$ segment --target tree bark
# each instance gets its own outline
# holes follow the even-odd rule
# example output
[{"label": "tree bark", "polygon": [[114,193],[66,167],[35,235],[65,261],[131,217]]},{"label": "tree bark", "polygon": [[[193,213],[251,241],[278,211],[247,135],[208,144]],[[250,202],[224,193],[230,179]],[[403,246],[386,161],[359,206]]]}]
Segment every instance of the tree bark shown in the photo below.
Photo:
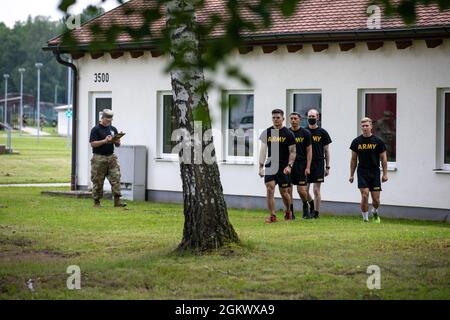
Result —
[{"label": "tree bark", "polygon": [[[220,248],[228,243],[239,242],[239,238],[229,220],[217,163],[215,159],[206,162],[203,156],[204,150],[209,155],[215,155],[214,146],[212,139],[204,139],[205,135],[211,128],[211,123],[208,107],[207,95],[204,90],[205,80],[203,71],[198,63],[200,55],[197,36],[194,29],[195,21],[195,0],[174,0],[166,2],[167,16],[167,23],[170,31],[171,45],[169,58],[176,63],[170,72],[174,102],[173,112],[178,120],[177,128],[182,134],[182,148],[179,152],[180,158],[180,169],[183,188],[184,210],[185,221],[182,240],[177,249],[181,251],[188,250],[199,252]],[[198,127],[198,119],[201,119],[201,131]],[[179,20],[180,12],[185,19]],[[194,115],[200,115],[194,119]]]}]

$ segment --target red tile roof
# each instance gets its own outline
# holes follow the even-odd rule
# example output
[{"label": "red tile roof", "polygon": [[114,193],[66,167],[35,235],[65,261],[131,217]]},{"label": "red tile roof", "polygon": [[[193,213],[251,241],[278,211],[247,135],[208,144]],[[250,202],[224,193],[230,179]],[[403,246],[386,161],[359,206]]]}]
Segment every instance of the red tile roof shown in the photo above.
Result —
[{"label": "red tile roof", "polygon": [[[369,30],[367,26],[368,15],[366,12],[369,0],[302,0],[294,15],[288,18],[284,17],[279,11],[273,13],[273,22],[271,28],[261,29],[256,32],[248,32],[244,34],[249,37],[262,36],[273,37],[283,35],[301,35],[314,33],[355,32],[377,32],[389,30],[412,29],[428,29],[434,27],[446,27],[446,33],[450,38],[450,10],[440,12],[436,5],[425,6],[421,5],[417,9],[417,20],[415,26],[406,26],[400,17],[384,17],[382,11],[381,30]],[[132,0],[85,24],[79,29],[73,31],[73,35],[81,45],[89,43],[93,39],[89,27],[95,23],[99,23],[104,27],[116,24],[133,28],[140,28],[143,23],[143,17],[138,13],[151,7],[153,1],[143,0]],[[218,0],[206,0],[206,6],[196,14],[199,22],[205,22],[212,13],[217,13],[225,17],[224,1]],[[153,23],[151,29],[156,37],[165,24],[164,19]],[[133,43],[132,37],[127,34],[119,34],[116,43]],[[245,15],[249,21],[259,22],[259,18],[248,11]],[[48,46],[57,46],[61,40],[61,35],[49,41]],[[128,8],[133,8],[137,12],[128,16],[123,13]],[[216,29],[212,36],[222,35],[223,30]],[[151,40],[150,36],[145,40]]]}]

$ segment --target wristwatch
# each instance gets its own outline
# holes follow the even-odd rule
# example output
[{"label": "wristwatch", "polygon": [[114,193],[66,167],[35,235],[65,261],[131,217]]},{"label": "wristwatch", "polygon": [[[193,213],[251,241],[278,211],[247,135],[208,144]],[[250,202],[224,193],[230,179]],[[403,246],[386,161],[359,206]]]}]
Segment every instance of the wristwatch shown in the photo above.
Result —
[{"label": "wristwatch", "polygon": [[293,164],[288,164],[288,165],[291,169],[293,166]]},{"label": "wristwatch", "polygon": [[326,166],[326,169],[330,169],[330,166]]}]

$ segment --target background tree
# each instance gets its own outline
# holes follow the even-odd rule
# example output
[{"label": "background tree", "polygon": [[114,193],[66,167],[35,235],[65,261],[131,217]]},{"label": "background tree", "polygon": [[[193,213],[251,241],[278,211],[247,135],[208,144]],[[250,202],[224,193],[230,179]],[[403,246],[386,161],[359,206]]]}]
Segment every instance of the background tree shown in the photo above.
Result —
[{"label": "background tree", "polygon": [[[65,69],[58,64],[50,53],[41,51],[43,42],[56,35],[62,30],[57,22],[50,21],[49,18],[39,16],[34,18],[28,17],[27,21],[23,22],[17,22],[11,30],[2,23],[0,23],[0,43],[2,43],[2,50],[0,50],[0,74],[9,73],[10,77],[8,84],[8,92],[20,92],[20,75],[17,68],[23,67],[27,69],[24,75],[24,94],[36,95],[36,72],[35,63],[40,62],[44,63],[41,75],[41,101],[54,101],[54,88],[57,83],[61,89],[60,92],[61,102],[65,102],[64,96],[65,78]],[[4,91],[4,81],[0,81],[0,94],[3,95]]]},{"label": "background tree", "polygon": [[420,5],[426,5],[437,4],[441,11],[445,10],[450,9],[450,0],[403,0],[399,1],[387,0],[376,0],[372,3],[382,5],[384,8],[384,14],[387,16],[400,16],[406,24],[412,24],[416,21],[417,15],[417,7]]},{"label": "background tree", "polygon": [[94,5],[90,5],[83,9],[83,10],[81,14],[81,23],[83,24],[105,13],[105,11],[102,7],[98,7]]},{"label": "background tree", "polygon": [[[65,28],[63,21],[52,21],[50,17],[38,16],[32,18],[30,15],[25,22],[17,21],[13,28],[8,28],[4,23],[0,23],[0,41],[1,45],[0,56],[0,95],[4,96],[4,83],[2,75],[6,73],[10,74],[10,78],[8,82],[8,92],[20,93],[20,76],[18,69],[22,67],[26,69],[24,76],[24,94],[36,95],[37,87],[37,80],[35,62],[41,62],[44,64],[41,74],[41,101],[54,102],[55,86],[58,85],[58,91],[57,102],[62,104],[67,103],[66,83],[67,81],[67,68],[58,64],[51,52],[41,50],[42,46],[50,39],[64,32]],[[87,6],[81,14],[81,19],[82,23],[86,22],[104,13],[104,9],[93,6]]]}]

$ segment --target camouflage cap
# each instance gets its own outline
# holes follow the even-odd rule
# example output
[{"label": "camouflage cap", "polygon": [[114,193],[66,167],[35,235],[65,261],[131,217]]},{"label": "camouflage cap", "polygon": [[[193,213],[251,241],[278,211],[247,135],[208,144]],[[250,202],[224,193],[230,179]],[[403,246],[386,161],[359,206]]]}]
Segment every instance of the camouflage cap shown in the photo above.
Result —
[{"label": "camouflage cap", "polygon": [[113,118],[113,114],[112,110],[108,109],[104,109],[102,112],[102,117],[107,118]]}]

